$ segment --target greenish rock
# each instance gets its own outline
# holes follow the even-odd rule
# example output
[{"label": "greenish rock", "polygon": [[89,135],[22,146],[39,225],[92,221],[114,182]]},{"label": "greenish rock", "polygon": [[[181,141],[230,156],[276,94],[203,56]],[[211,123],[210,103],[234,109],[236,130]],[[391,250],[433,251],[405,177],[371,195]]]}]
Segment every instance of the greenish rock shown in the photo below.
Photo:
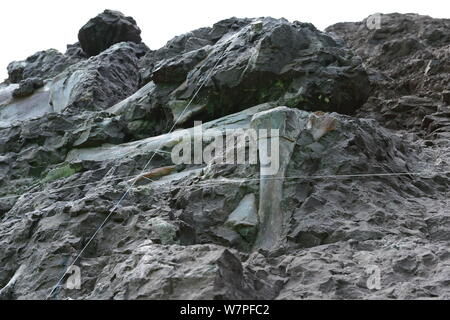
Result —
[{"label": "greenish rock", "polygon": [[241,201],[238,206],[230,215],[227,220],[226,225],[230,227],[242,236],[245,240],[249,242],[253,242],[256,236],[259,222],[255,195],[252,193],[246,195]]},{"label": "greenish rock", "polygon": [[[100,116],[93,118],[89,119],[84,125],[81,133],[78,138],[74,143],[73,146],[78,148],[93,147],[99,146],[106,143],[117,144],[124,142],[125,138],[125,125],[116,118],[106,118],[107,115],[98,114]],[[100,117],[104,116],[105,118]]]},{"label": "greenish rock", "polygon": [[184,123],[190,119],[195,115],[205,110],[213,111],[210,107],[208,110],[208,106],[209,105],[200,103],[188,103],[190,101],[180,100],[169,101],[168,106],[172,111],[175,120],[179,123]]},{"label": "greenish rock", "polygon": [[284,241],[282,233],[285,216],[285,211],[281,209],[281,204],[283,197],[283,182],[297,139],[302,131],[306,126],[306,118],[308,114],[302,111],[281,106],[270,110],[257,113],[252,117],[251,127],[256,130],[267,129],[279,129],[279,137],[266,137],[259,140],[259,154],[260,160],[268,154],[267,146],[272,143],[272,138],[279,138],[279,144],[278,155],[267,164],[261,162],[260,167],[260,177],[259,208],[258,215],[261,222],[255,244],[255,248],[271,249]]},{"label": "greenish rock", "polygon": [[252,29],[252,31],[257,32],[258,32],[262,31],[263,27],[263,22],[259,20],[257,21],[255,21],[251,23]]},{"label": "greenish rock", "polygon": [[47,183],[51,182],[65,178],[67,178],[79,172],[80,168],[77,166],[70,164],[67,163],[57,168],[50,170],[42,181],[42,183]]},{"label": "greenish rock", "polygon": [[150,219],[150,221],[152,231],[156,233],[159,237],[161,242],[161,244],[166,245],[175,244],[177,243],[176,239],[176,235],[177,229],[174,225],[158,217]]},{"label": "greenish rock", "polygon": [[136,120],[127,124],[127,126],[128,130],[136,134],[145,132],[150,131],[152,126],[151,122],[144,120]]},{"label": "greenish rock", "polygon": [[326,148],[326,147],[321,144],[317,142],[315,142],[306,146],[305,149],[310,153],[315,153],[319,154],[323,152]]}]

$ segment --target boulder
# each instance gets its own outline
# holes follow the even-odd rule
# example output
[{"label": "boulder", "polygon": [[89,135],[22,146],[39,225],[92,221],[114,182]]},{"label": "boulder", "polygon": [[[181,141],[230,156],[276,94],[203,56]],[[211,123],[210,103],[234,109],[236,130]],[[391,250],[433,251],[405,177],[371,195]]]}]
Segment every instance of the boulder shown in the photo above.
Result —
[{"label": "boulder", "polygon": [[141,43],[141,39],[140,35],[141,31],[132,17],[127,17],[120,12],[111,10],[106,10],[90,20],[79,30],[78,37],[80,45],[84,52],[90,56],[95,56],[107,49],[114,44],[121,42],[128,42]]}]

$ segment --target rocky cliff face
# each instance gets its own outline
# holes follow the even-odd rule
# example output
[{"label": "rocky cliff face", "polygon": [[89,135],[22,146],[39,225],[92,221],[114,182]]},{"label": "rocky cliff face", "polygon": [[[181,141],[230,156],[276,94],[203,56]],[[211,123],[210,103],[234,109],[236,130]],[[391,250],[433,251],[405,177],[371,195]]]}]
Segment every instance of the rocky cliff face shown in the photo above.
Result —
[{"label": "rocky cliff face", "polygon": [[[108,9],[81,28],[78,43],[69,46],[65,54],[52,50],[42,51],[8,66],[9,79],[0,88],[0,297],[4,299],[278,299],[450,298],[449,142],[450,89],[449,84],[450,21],[416,15],[382,14],[380,29],[368,29],[366,22],[336,24],[323,33],[310,24],[270,18],[250,19],[233,18],[176,37],[156,51],[143,44],[135,20]],[[195,120],[203,120],[202,129],[213,129],[222,136],[230,129],[280,129],[280,164],[274,179],[264,174],[261,144],[256,163],[222,164],[211,159],[201,164],[187,164],[175,170],[169,153],[188,132],[195,136],[196,129],[192,127]],[[80,252],[75,264],[81,272],[81,287],[67,287],[68,273],[56,290],[52,290]],[[232,143],[233,150],[250,150],[249,144]],[[143,172],[153,179],[132,180]],[[211,144],[211,139],[202,139],[204,148]]]},{"label": "rocky cliff face", "polygon": [[346,43],[360,56],[364,59],[366,69],[371,76],[372,92],[370,99],[358,110],[358,116],[375,118],[386,127],[398,130],[403,129],[417,134],[423,138],[438,139],[448,139],[448,125],[445,119],[448,115],[449,94],[450,60],[450,52],[449,39],[450,23],[449,19],[434,19],[430,17],[413,14],[392,14],[380,16],[381,22],[381,29],[370,30],[366,27],[367,19],[359,23],[341,23],[328,27],[327,31],[344,38]]}]

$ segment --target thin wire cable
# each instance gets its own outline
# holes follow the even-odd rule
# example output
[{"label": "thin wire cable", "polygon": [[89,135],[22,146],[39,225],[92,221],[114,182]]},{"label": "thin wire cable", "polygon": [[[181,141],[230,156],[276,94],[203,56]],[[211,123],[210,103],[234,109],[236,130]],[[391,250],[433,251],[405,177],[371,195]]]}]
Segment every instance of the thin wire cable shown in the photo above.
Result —
[{"label": "thin wire cable", "polygon": [[[409,172],[387,173],[368,173],[354,174],[332,175],[307,175],[297,176],[275,177],[264,177],[265,180],[281,179],[284,180],[306,179],[315,180],[321,179],[348,178],[369,177],[388,176],[407,176],[430,175],[443,175],[450,174],[450,171],[422,171],[418,172]],[[71,186],[48,190],[32,192],[28,192],[20,195],[0,197],[0,200],[6,200],[29,195],[41,194],[42,193],[51,194],[70,189],[88,186],[89,185],[98,185],[99,181]],[[247,179],[241,179],[235,180],[229,179],[217,181],[219,183],[229,183],[242,182],[259,181],[261,178]],[[119,176],[107,181],[112,182],[137,177],[134,175],[129,175],[127,176]],[[99,186],[99,188],[105,188],[110,186],[108,184],[103,186]],[[100,169],[92,171],[93,172],[100,171],[105,169]],[[199,183],[200,186],[204,184]]]},{"label": "thin wire cable", "polygon": [[[435,175],[439,174],[440,175],[450,174],[450,171],[434,172],[422,171],[424,172],[406,173],[392,173],[370,174],[355,174],[333,175],[322,175],[310,176],[306,175],[300,176],[273,177],[265,177],[261,179],[268,180],[293,180],[304,179],[308,180],[338,178],[368,177],[391,176],[400,176],[421,175],[430,174]],[[191,185],[175,185],[170,183],[168,186],[160,185],[159,184],[158,188],[172,188],[177,187],[185,189],[189,189],[192,188],[214,186],[229,183],[260,182],[261,178],[253,178],[251,179],[245,178],[243,179],[219,179],[215,181],[210,181],[203,183],[198,183]],[[155,181],[149,179],[153,182]]]},{"label": "thin wire cable", "polygon": [[[70,265],[65,271],[59,280],[53,288],[47,297],[47,299],[52,296],[53,292],[59,287],[62,281],[66,275],[68,271],[78,260],[96,236],[107,222],[117,208],[133,187],[140,176],[144,173],[146,169],[153,159],[156,154],[156,151],[154,151],[151,157],[146,164],[139,175],[134,178],[132,183],[123,195],[116,204],[110,211],[110,212],[99,227],[97,229],[93,235],[79,253],[74,260]],[[172,127],[168,133],[171,133],[176,126],[178,122],[182,117],[206,82],[212,74],[215,69],[226,53],[226,48],[220,56],[215,64],[196,91],[191,99],[186,106],[183,111],[174,123]],[[156,149],[158,149],[162,146],[163,142],[161,142],[160,146]]]},{"label": "thin wire cable", "polygon": [[[0,200],[4,200],[18,198],[25,195],[30,195],[42,193],[53,193],[57,191],[79,187],[81,187],[93,184],[99,184],[98,180],[97,182],[86,183],[68,187],[54,189],[50,190],[32,192],[28,192],[33,188],[35,187],[42,186],[37,183],[31,186],[28,190],[23,193],[19,195],[14,195],[2,197],[0,197]],[[116,181],[122,179],[134,177],[134,175],[130,175],[128,176],[119,176],[113,179],[109,180],[110,181]],[[92,174],[96,172],[103,171],[106,169],[104,168],[99,168],[101,169],[97,169],[83,172],[81,173],[88,173]],[[169,152],[162,150],[158,149],[156,149],[156,153],[169,153]],[[49,168],[47,167],[41,166],[43,167],[41,168]]]}]

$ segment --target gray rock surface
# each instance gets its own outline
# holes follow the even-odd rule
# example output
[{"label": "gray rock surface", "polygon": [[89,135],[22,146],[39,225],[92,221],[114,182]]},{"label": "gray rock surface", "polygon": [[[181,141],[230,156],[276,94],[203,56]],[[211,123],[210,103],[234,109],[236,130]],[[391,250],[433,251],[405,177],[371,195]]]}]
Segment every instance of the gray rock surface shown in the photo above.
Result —
[{"label": "gray rock surface", "polygon": [[73,65],[63,72],[57,75],[52,81],[52,93],[51,104],[59,109],[70,107],[78,108],[82,110],[89,109],[94,110],[105,109],[109,107],[130,95],[138,89],[139,77],[137,64],[140,57],[144,54],[147,49],[144,45],[135,44],[130,42],[125,42],[114,45],[99,55]]},{"label": "gray rock surface", "polygon": [[15,61],[10,63],[7,68],[9,77],[8,80],[12,83],[18,83],[23,80],[33,77],[37,77],[45,79],[51,78],[64,70],[69,66],[83,59],[83,56],[63,54],[54,49],[49,49],[49,50],[37,52],[23,61]]},{"label": "gray rock surface", "polygon": [[[392,14],[384,17],[386,31],[364,31],[365,22],[339,24],[328,28],[335,33],[322,33],[309,24],[269,18],[222,20],[210,28],[202,28],[171,39],[162,49],[150,50],[142,43],[129,42],[111,43],[89,59],[78,44],[69,45],[66,54],[44,51],[23,62],[10,64],[8,82],[0,85],[0,299],[416,299],[450,299],[450,254],[449,167],[450,145],[443,137],[448,134],[448,77],[445,72],[448,21],[421,16]],[[201,164],[187,164],[174,170],[170,152],[188,135],[198,139],[198,129],[191,126],[193,120],[205,120],[201,127],[223,137],[229,129],[280,128],[280,168],[271,181],[262,158],[265,144],[259,144],[257,163],[235,164],[216,163],[229,149]],[[81,273],[79,290],[68,287],[69,274],[49,297],[50,292],[114,207],[113,214],[75,263]],[[37,77],[45,84],[21,98],[13,93]],[[401,82],[425,74],[421,89],[404,90]],[[173,133],[169,131],[204,79],[205,83]],[[251,151],[250,144],[233,142],[231,151]],[[411,63],[411,73],[393,76],[406,62]],[[214,135],[204,133],[201,147],[211,146]],[[132,185],[152,156],[144,179]],[[122,18],[106,23],[112,31],[123,23]],[[430,53],[437,62],[424,63]]]},{"label": "gray rock surface", "polygon": [[[344,39],[349,47],[364,59],[371,81],[371,94],[368,100],[358,112],[358,116],[374,118],[387,127],[395,129],[407,129],[427,138],[437,139],[442,138],[447,139],[446,131],[447,123],[441,118],[445,117],[445,107],[449,105],[443,98],[445,91],[450,89],[449,85],[450,69],[450,19],[434,19],[428,16],[423,16],[415,14],[401,14],[396,13],[380,15],[380,29],[370,29],[366,27],[367,19],[354,23],[341,23],[328,27],[327,31],[335,34]],[[433,126],[429,126],[432,117]]]},{"label": "gray rock surface", "polygon": [[225,224],[226,226],[230,226],[233,230],[240,234],[247,242],[253,242],[257,234],[259,225],[259,215],[258,217],[256,198],[254,194],[250,193],[243,198],[240,202],[238,206],[229,216]]}]

